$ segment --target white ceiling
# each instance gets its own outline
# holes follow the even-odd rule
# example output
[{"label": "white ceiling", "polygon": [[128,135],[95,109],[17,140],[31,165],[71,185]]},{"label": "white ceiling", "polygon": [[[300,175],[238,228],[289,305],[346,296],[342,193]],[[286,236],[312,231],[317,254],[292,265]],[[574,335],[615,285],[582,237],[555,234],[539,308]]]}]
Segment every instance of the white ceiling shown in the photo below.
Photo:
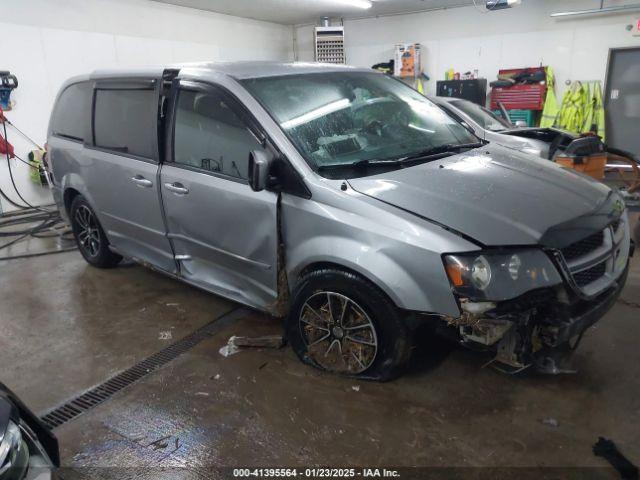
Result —
[{"label": "white ceiling", "polygon": [[[473,0],[371,0],[374,5],[369,10],[345,5],[345,0],[154,0],[160,2],[222,13],[237,16],[286,24],[295,24],[314,23],[322,16],[349,18],[373,17],[379,15],[388,15],[448,7],[452,7],[473,4]],[[478,5],[482,5],[485,0],[477,0]]]}]

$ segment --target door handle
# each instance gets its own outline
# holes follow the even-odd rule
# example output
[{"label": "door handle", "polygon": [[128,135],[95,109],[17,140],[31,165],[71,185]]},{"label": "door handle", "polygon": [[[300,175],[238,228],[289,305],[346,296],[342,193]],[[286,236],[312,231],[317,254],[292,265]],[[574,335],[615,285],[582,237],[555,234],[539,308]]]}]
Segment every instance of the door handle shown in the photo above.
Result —
[{"label": "door handle", "polygon": [[178,182],[174,182],[176,183],[165,183],[164,185],[166,189],[174,193],[183,195],[189,193],[189,190],[180,183]]},{"label": "door handle", "polygon": [[153,186],[153,182],[147,179],[146,179],[140,175],[137,175],[133,177],[132,176],[131,181],[137,185],[145,188],[149,188]]}]

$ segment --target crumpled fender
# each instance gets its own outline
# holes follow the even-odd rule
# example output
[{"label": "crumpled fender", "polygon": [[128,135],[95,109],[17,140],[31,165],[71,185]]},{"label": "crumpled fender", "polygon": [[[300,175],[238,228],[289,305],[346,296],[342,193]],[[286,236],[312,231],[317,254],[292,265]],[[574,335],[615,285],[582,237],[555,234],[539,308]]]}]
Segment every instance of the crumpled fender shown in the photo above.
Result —
[{"label": "crumpled fender", "polygon": [[352,198],[349,206],[360,212],[346,211],[319,202],[284,199],[282,203],[282,234],[285,246],[287,277],[290,291],[294,291],[302,272],[315,265],[331,264],[354,271],[372,282],[387,294],[398,307],[409,310],[458,316],[460,312],[444,269],[441,257],[444,248],[464,250],[478,248],[439,227],[427,224],[419,218],[370,199],[354,203]]}]

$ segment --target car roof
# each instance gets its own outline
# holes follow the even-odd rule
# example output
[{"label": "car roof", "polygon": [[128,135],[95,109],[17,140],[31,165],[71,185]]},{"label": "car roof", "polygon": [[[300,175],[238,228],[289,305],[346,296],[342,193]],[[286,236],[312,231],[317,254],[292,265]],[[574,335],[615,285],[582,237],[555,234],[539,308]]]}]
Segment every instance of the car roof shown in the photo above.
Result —
[{"label": "car roof", "polygon": [[198,74],[223,74],[238,80],[266,77],[330,72],[334,73],[341,72],[357,72],[383,74],[368,68],[359,68],[351,66],[335,64],[326,64],[310,62],[282,62],[260,61],[243,61],[239,62],[199,62],[171,64],[143,67],[104,69],[96,70],[88,74],[74,76],[66,80],[58,91],[61,92],[69,86],[78,82],[113,79],[129,79],[154,77],[159,78],[166,69],[178,69],[187,74],[191,73]]},{"label": "car roof", "polygon": [[241,80],[243,79],[276,76],[330,72],[351,72],[355,71],[374,72],[370,69],[362,69],[344,65],[298,62],[291,62],[287,63],[262,61],[247,61],[243,62],[202,62],[175,64],[171,65],[129,69],[123,68],[94,71],[89,77],[93,79],[99,79],[121,77],[130,77],[156,75],[161,75],[163,70],[173,68],[184,70],[208,71],[214,73],[220,73]]}]

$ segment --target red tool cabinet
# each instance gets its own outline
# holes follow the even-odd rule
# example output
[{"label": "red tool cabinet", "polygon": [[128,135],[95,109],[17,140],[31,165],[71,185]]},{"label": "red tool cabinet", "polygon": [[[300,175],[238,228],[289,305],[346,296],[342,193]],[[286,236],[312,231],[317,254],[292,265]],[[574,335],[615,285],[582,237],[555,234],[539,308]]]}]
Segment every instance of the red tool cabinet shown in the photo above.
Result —
[{"label": "red tool cabinet", "polygon": [[[509,87],[493,87],[491,93],[491,110],[499,109],[498,102],[502,102],[507,110],[515,109],[524,110],[542,110],[545,102],[547,87],[546,82],[531,84],[519,84]],[[499,75],[512,75],[523,72],[532,73],[539,71],[544,71],[544,67],[536,67],[538,68],[516,69],[509,69],[499,70]]]}]

